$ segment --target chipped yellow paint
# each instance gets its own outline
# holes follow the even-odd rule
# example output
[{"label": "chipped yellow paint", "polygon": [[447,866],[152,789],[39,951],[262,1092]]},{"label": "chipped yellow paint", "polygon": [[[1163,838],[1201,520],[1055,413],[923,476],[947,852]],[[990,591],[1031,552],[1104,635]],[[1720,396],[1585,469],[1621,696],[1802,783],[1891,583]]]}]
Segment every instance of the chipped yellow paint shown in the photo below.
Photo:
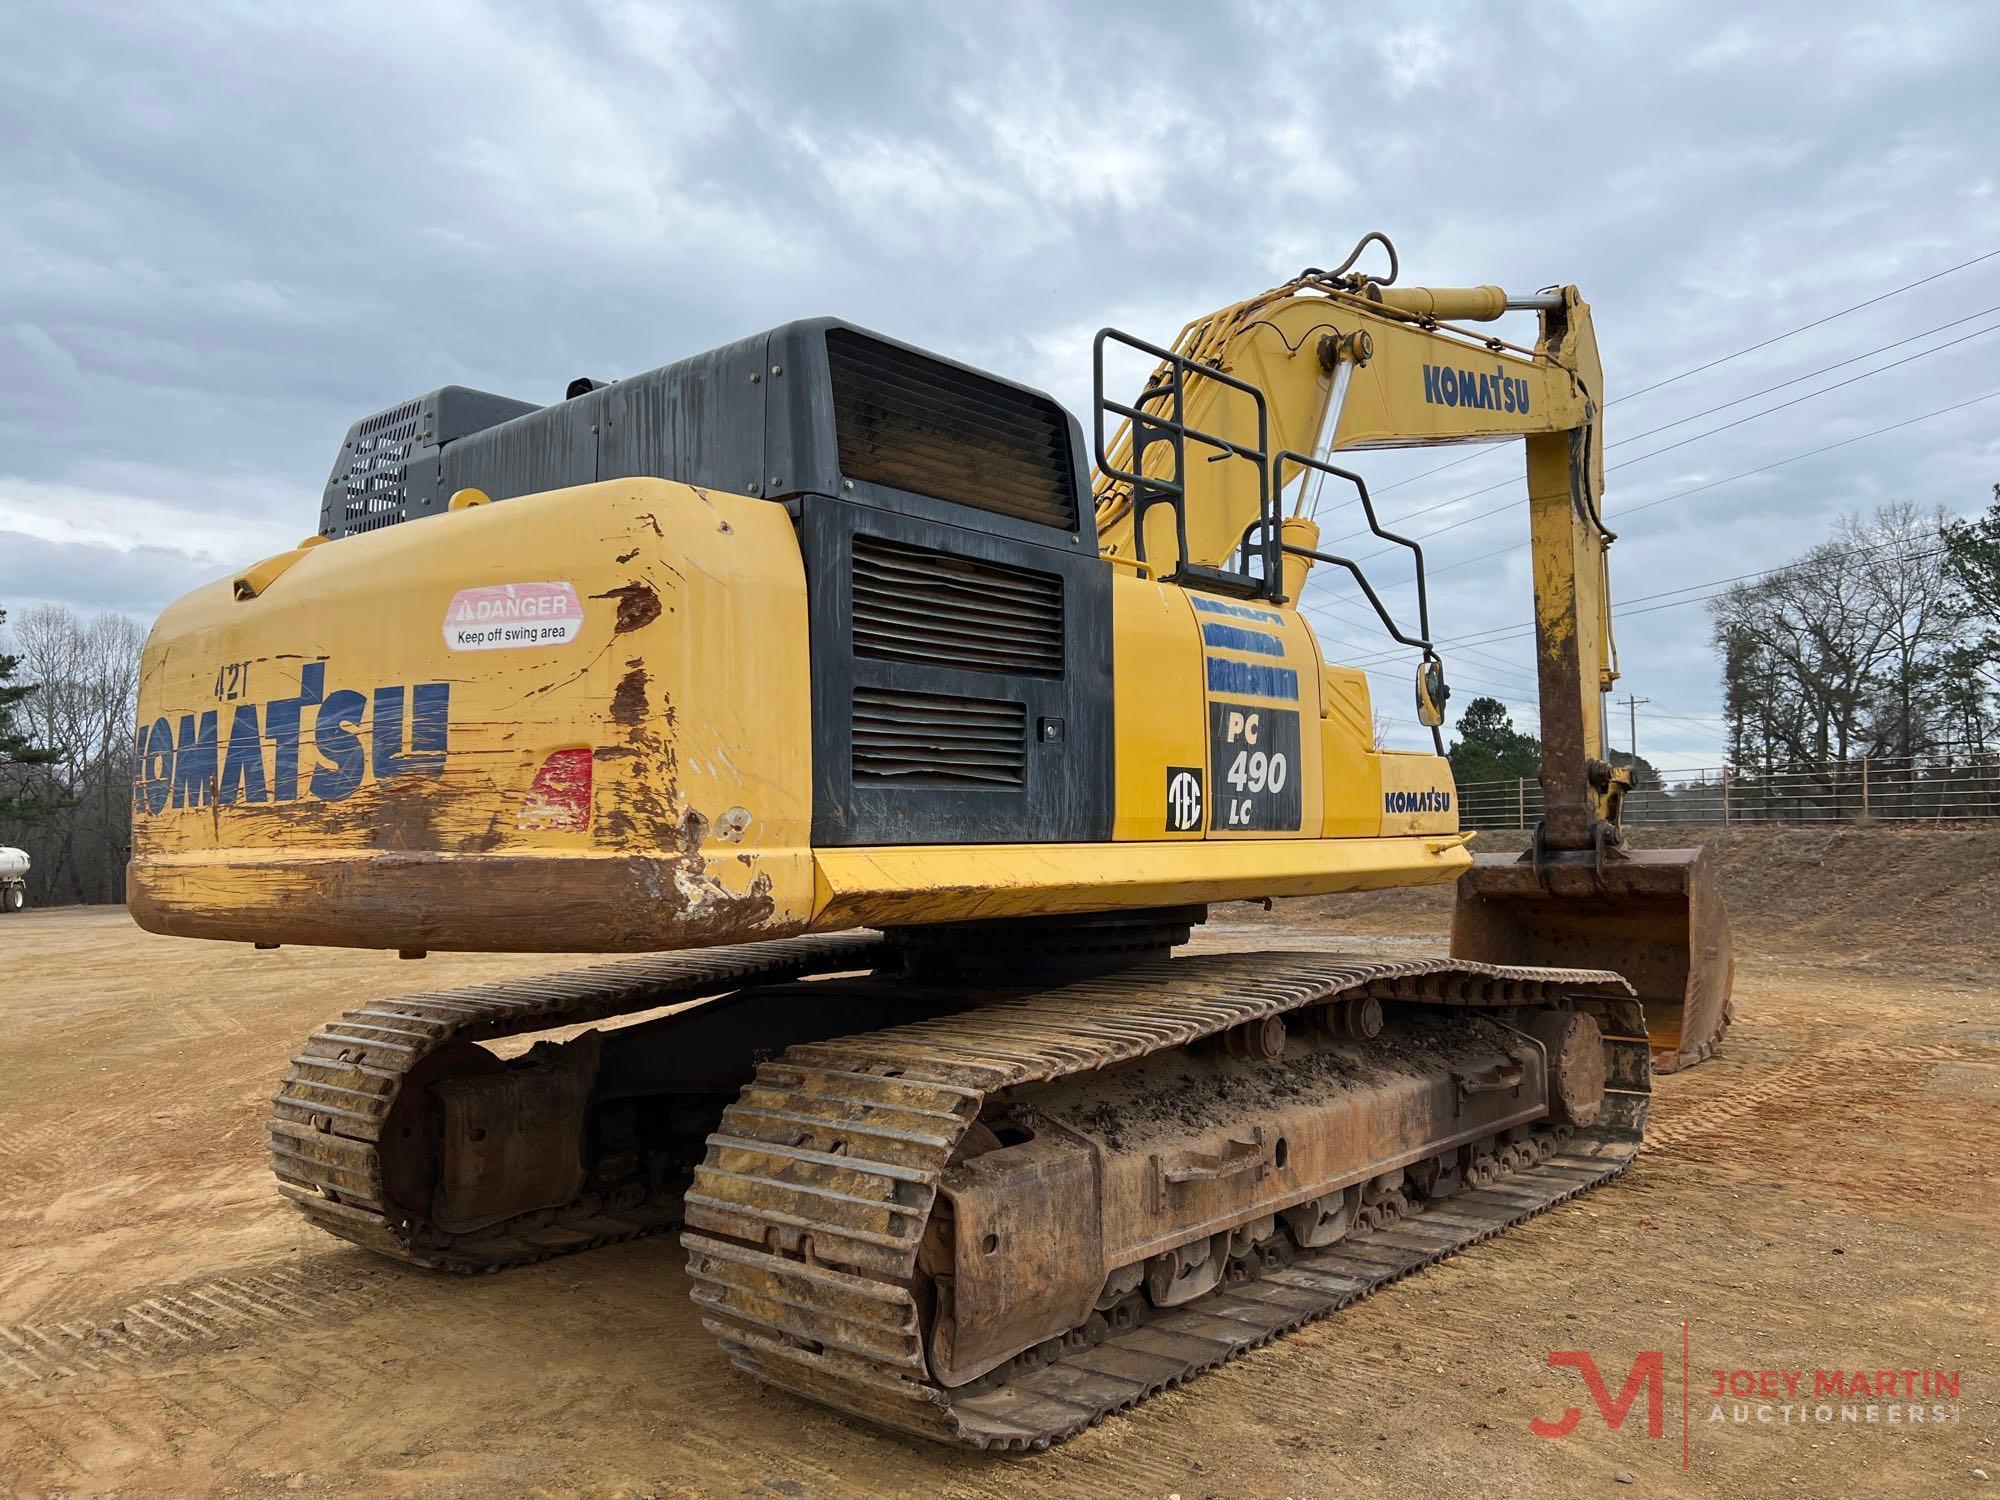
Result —
[{"label": "chipped yellow paint", "polygon": [[[1204,317],[1182,329],[1176,347],[1264,390],[1270,452],[1312,453],[1333,382],[1318,353],[1322,335],[1367,332],[1371,356],[1356,367],[1335,435],[1342,450],[1511,439],[1580,427],[1589,418],[1588,394],[1572,370],[1554,360],[1486,347],[1473,339],[1395,319],[1357,300],[1284,287]],[[1211,450],[1189,445],[1187,519],[1190,561],[1214,566],[1227,565],[1258,510],[1257,470],[1245,461],[1206,462]],[[1529,402],[1525,413],[1425,401],[1425,365],[1504,376],[1524,385]],[[1186,423],[1255,448],[1258,438],[1253,401],[1217,381],[1191,384],[1186,401]],[[1145,557],[1163,572],[1172,572],[1177,551],[1170,508],[1160,505],[1147,514]],[[1099,509],[1100,540],[1105,549],[1121,557],[1137,556],[1129,508],[1117,503]],[[1165,475],[1172,462],[1163,443],[1148,451],[1148,472]],[[1404,299],[1420,293],[1465,306],[1453,291],[1397,290]],[[1343,512],[1341,531],[1352,529]]]},{"label": "chipped yellow paint", "polygon": [[[372,742],[376,688],[450,684],[450,752],[439,775],[377,775],[373,761],[353,792],[336,800],[304,794],[318,764],[310,723],[298,753],[302,796],[219,805],[214,784],[154,813],[139,802],[131,876],[132,907],[144,926],[191,935],[393,947],[609,950],[692,946],[800,930],[811,911],[810,732],[805,579],[790,521],[779,506],[650,478],[585,486],[386,528],[298,554],[253,598],[239,599],[225,580],[172,605],[156,625],[142,663],[141,727],[216,712],[224,740],[236,709],[298,694],[305,665],[323,663],[326,687],[370,698],[352,725],[364,749]],[[460,589],[547,582],[571,584],[584,610],[574,639],[514,649],[450,650],[445,615]],[[519,826],[538,771],[554,750],[591,750],[592,817],[577,831]],[[264,715],[263,780],[274,791],[278,756]]]},{"label": "chipped yellow paint", "polygon": [[[227,938],[411,948],[629,950],[685,947],[844,926],[1088,911],[1442,882],[1467,866],[1449,767],[1439,757],[1377,751],[1365,674],[1329,662],[1295,602],[1254,606],[1265,618],[1196,609],[1194,596],[1156,576],[1171,569],[1164,508],[1147,526],[1152,568],[1134,567],[1131,518],[1112,497],[1098,516],[1112,582],[1115,750],[1113,827],[1102,845],[813,849],[807,586],[793,523],[781,506],[662,480],[633,478],[484,505],[461,493],[446,514],[268,558],[173,605],[157,624],[142,666],[141,746],[196,737],[209,713],[219,742],[251,707],[262,779],[275,790],[281,752],[268,709],[322,669],[353,751],[336,791],[252,800],[225,776],[164,791],[145,754],[137,764],[132,909],[154,930]],[[1527,438],[1541,646],[1575,647],[1580,682],[1543,699],[1573,743],[1602,752],[1589,693],[1611,679],[1602,543],[1570,478],[1581,455],[1589,495],[1601,494],[1597,359],[1586,306],[1567,288],[1532,355],[1412,319],[1492,314],[1494,289],[1397,289],[1381,303],[1291,285],[1190,324],[1181,347],[1265,389],[1271,450],[1313,451],[1331,385],[1318,345],[1330,332],[1361,353],[1335,434],[1339,448]],[[1297,701],[1242,691],[1214,695],[1300,716],[1297,830],[1216,827],[1228,767],[1211,764],[1209,661],[1297,672]],[[445,616],[459,592],[511,584],[573,589],[583,616],[531,645],[453,650]],[[1255,470],[1236,461],[1190,465],[1190,560],[1226,565],[1256,513]],[[450,754],[421,772],[397,763],[403,744],[419,759],[408,716],[374,747],[378,703],[415,705],[417,688],[449,689]],[[1425,365],[1504,375],[1525,399],[1509,409],[1425,400]],[[1187,420],[1254,444],[1251,402],[1197,380]],[[1201,768],[1208,803],[1199,828],[1169,830],[1167,780],[1172,767]],[[537,777],[588,751],[588,822],[561,775]],[[313,728],[296,752],[302,779],[338,757]],[[1280,644],[1204,639],[1203,622],[1232,621]],[[1303,589],[1308,560],[1286,561],[1287,593]],[[1293,519],[1287,537],[1309,545],[1317,529]]]},{"label": "chipped yellow paint", "polygon": [[1383,795],[1377,802],[1378,830],[1382,835],[1402,835],[1455,833],[1459,827],[1456,788],[1449,761],[1436,755],[1404,752],[1384,752],[1375,756]]},{"label": "chipped yellow paint", "polygon": [[[1208,713],[1201,628],[1184,590],[1120,571],[1112,581],[1118,754],[1115,844],[1040,848],[812,850],[806,588],[795,536],[782,507],[658,480],[629,480],[472,507],[287,555],[252,598],[221,581],[173,605],[157,623],[142,668],[141,726],[213,714],[223,742],[236,709],[296,695],[308,664],[323,667],[326,691],[361,694],[350,728],[367,752],[360,781],[339,798],[309,795],[310,775],[325,766],[309,713],[297,764],[300,796],[222,804],[218,778],[136,818],[131,905],[144,926],[182,935],[397,948],[635,950],[686,947],[844,925],[947,920],[968,913],[1066,911],[1373,887],[1449,878],[1464,860],[1408,841],[1319,839],[1332,806],[1342,831],[1375,833],[1382,821],[1362,676],[1323,668],[1309,627],[1294,608],[1273,628],[1301,679],[1303,829],[1296,836],[1236,835],[1226,852],[1204,857],[1200,829],[1175,842],[1165,829],[1166,766],[1207,767]],[[458,591],[524,583],[571,585],[585,612],[573,639],[512,649],[451,650],[445,617]],[[450,752],[436,775],[381,774],[372,751],[376,689],[449,684]],[[588,826],[565,829],[534,778],[553,752],[589,750],[593,789]],[[262,781],[275,791],[279,755],[267,710],[259,721]],[[1343,746],[1337,783],[1318,774],[1333,742]]]}]

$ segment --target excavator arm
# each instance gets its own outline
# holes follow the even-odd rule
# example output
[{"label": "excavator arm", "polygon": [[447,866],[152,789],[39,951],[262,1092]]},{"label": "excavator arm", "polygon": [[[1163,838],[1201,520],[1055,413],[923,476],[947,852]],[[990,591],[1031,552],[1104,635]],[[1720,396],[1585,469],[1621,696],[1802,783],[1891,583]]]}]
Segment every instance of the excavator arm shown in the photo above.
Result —
[{"label": "excavator arm", "polygon": [[[1419,713],[1436,728],[1444,707],[1418,545],[1380,527],[1362,477],[1331,462],[1344,451],[1520,440],[1526,450],[1545,816],[1525,857],[1486,856],[1460,881],[1454,955],[1504,963],[1586,963],[1625,972],[1642,990],[1662,1070],[1700,1059],[1726,1024],[1733,967],[1726,919],[1699,851],[1628,851],[1620,821],[1630,773],[1607,764],[1602,699],[1617,677],[1603,511],[1602,374],[1589,307],[1571,285],[1520,297],[1492,285],[1463,288],[1396,287],[1394,248],[1370,235],[1337,272],[1309,270],[1280,287],[1191,322],[1159,357],[1150,380],[1130,406],[1100,399],[1096,511],[1102,551],[1161,576],[1277,602],[1296,599],[1316,562],[1349,569],[1397,639],[1419,647],[1434,675],[1420,674]],[[1420,619],[1414,635],[1397,627],[1354,561],[1321,551],[1318,518],[1329,479],[1353,484],[1374,533],[1412,548],[1419,578]],[[1491,322],[1512,309],[1537,312],[1540,336],[1530,348],[1464,325]],[[1370,240],[1379,240],[1392,260],[1388,278],[1351,272]],[[1125,420],[1108,443],[1102,430],[1106,411]]]}]

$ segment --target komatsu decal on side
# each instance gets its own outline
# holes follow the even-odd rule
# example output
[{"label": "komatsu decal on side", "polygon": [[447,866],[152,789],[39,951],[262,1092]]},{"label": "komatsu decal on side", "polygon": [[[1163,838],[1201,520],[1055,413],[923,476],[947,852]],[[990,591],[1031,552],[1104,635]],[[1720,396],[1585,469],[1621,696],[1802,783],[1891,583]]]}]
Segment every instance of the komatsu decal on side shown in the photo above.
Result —
[{"label": "komatsu decal on side", "polygon": [[[230,708],[226,737],[222,732],[222,708],[178,715],[178,728],[164,715],[138,727],[133,781],[135,813],[158,814],[173,808],[294,801],[302,796],[333,802],[352,796],[370,769],[379,782],[410,775],[434,778],[442,774],[448,752],[449,682],[380,686],[368,693],[347,689],[325,690],[325,662],[304,665],[298,693],[262,702],[241,702]],[[308,735],[317,763],[302,767],[301,752]],[[305,710],[316,709],[308,731]]]},{"label": "komatsu decal on side", "polygon": [[1383,793],[1386,812],[1394,814],[1427,813],[1448,813],[1451,809],[1453,793],[1433,787],[1419,791],[1392,790]]}]

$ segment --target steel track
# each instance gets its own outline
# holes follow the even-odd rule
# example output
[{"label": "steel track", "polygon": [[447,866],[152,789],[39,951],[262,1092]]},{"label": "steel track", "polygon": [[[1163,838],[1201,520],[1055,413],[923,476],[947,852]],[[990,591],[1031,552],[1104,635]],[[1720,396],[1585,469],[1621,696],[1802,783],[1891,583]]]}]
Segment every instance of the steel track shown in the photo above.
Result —
[{"label": "steel track", "polygon": [[[1462,962],[1280,952],[1173,959],[915,1024],[794,1048],[765,1065],[725,1114],[685,1200],[685,1243],[696,1303],[735,1365],[764,1381],[890,1428],[984,1448],[1040,1448],[1621,1173],[1640,1147],[1650,1100],[1650,1050],[1640,1008],[1623,979],[1604,971],[1505,968]],[[994,1385],[948,1391],[928,1378],[917,1254],[944,1169],[990,1095],[1176,1048],[1275,1012],[1367,995],[1409,1003],[1495,1007],[1573,1001],[1597,1014],[1611,1052],[1611,1081],[1597,1125],[1570,1137],[1561,1152],[1489,1186],[1456,1194],[1416,1219],[1298,1256],[1291,1266],[1216,1291],[1093,1344],[1074,1340],[1060,1357]]]},{"label": "steel track", "polygon": [[526,979],[428,992],[371,1002],[325,1025],[304,1043],[280,1086],[269,1123],[271,1163],[282,1194],[326,1231],[381,1254],[427,1268],[472,1272],[498,1269],[670,1227],[679,1220],[679,1192],[648,1193],[637,1185],[612,1195],[591,1194],[464,1235],[448,1234],[391,1202],[383,1179],[383,1132],[407,1078],[426,1059],[453,1042],[477,1042],[611,1018],[708,997],[747,985],[783,982],[811,975],[869,969],[889,953],[885,941],[871,934],[839,934],[640,959]]},{"label": "steel track", "polygon": [[[419,1266],[465,1272],[501,1269],[684,1223],[696,1303],[735,1364],[765,1381],[888,1427],[985,1448],[1040,1448],[1619,1174],[1639,1149],[1651,1082],[1641,1012],[1621,979],[1603,971],[1505,968],[1446,960],[1410,961],[1309,953],[1206,956],[1159,962],[910,1025],[794,1048],[765,1065],[726,1113],[690,1192],[594,1194],[460,1236],[443,1232],[390,1203],[383,1181],[383,1130],[412,1071],[443,1047],[575,1025],[819,974],[869,970],[890,954],[873,935],[843,934],[613,964],[526,980],[437,991],[369,1003],[324,1026],[305,1043],[274,1100],[270,1148],[281,1191],[321,1228],[378,1253]],[[953,1393],[928,1380],[914,1260],[944,1167],[991,1092],[1085,1072],[1199,1040],[1261,1016],[1364,994],[1395,1001],[1491,1008],[1572,999],[1598,1014],[1613,1054],[1612,1083],[1600,1123],[1539,1164],[1448,1199],[1419,1216],[1309,1253],[1093,1343],[1072,1339],[1062,1356]]]}]

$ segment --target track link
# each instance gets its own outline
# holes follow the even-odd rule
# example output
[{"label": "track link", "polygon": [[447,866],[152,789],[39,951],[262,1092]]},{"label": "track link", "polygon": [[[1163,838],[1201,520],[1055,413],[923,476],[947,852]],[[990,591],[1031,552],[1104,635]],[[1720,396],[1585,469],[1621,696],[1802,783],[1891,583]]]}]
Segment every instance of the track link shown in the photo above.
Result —
[{"label": "track link", "polygon": [[[703,1321],[738,1367],[772,1384],[888,1428],[982,1448],[1038,1449],[1618,1175],[1640,1148],[1650,1099],[1649,1039],[1629,985],[1609,971],[1510,968],[1450,960],[1411,961],[1300,952],[1170,959],[942,1018],[795,1048],[765,1064],[724,1116],[686,1198],[684,1243]],[[1610,1050],[1610,1081],[1599,1120],[1533,1165],[1446,1199],[1417,1218],[1309,1252],[1094,1342],[1073,1337],[1054,1358],[954,1391],[932,1383],[927,1370],[918,1253],[944,1169],[992,1093],[1110,1066],[1303,1006],[1363,997],[1429,1004],[1498,1007],[1570,1001],[1596,1014]]]},{"label": "track link", "polygon": [[680,1218],[679,1192],[596,1194],[459,1236],[416,1221],[392,1204],[384,1182],[381,1136],[405,1082],[424,1060],[453,1042],[476,1042],[596,1021],[705,998],[745,986],[869,968],[890,956],[887,943],[872,934],[841,934],[775,941],[675,956],[651,957],[520,980],[426,992],[371,1002],[323,1026],[305,1042],[275,1096],[269,1125],[271,1162],[281,1192],[320,1228],[383,1255],[427,1268],[469,1272],[496,1270],[670,1227]]}]

